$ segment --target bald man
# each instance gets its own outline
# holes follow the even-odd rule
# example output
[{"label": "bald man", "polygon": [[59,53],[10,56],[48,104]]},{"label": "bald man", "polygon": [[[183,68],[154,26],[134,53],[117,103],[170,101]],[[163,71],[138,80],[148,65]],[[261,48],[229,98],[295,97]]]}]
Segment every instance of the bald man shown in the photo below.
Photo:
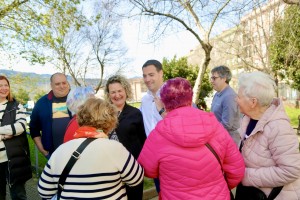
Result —
[{"label": "bald man", "polygon": [[40,152],[49,159],[51,155],[58,146],[63,143],[64,133],[65,135],[66,128],[72,116],[67,108],[66,103],[67,96],[70,90],[70,86],[68,81],[66,75],[62,73],[54,73],[50,79],[51,91],[47,94],[39,99],[36,104],[32,112],[30,124],[30,132],[31,136]]}]

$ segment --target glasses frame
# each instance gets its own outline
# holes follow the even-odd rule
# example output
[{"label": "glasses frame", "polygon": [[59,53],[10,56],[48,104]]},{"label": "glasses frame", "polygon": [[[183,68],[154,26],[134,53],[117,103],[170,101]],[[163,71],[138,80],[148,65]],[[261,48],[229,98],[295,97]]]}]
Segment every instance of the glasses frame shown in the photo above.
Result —
[{"label": "glasses frame", "polygon": [[222,78],[219,76],[212,76],[211,75],[210,80],[214,81],[218,78]]}]

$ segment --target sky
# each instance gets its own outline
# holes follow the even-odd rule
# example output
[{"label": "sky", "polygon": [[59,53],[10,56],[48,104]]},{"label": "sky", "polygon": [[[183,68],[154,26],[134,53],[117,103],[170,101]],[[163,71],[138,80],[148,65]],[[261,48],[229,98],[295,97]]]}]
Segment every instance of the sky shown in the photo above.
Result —
[{"label": "sky", "polygon": [[[186,31],[178,33],[165,37],[154,43],[149,43],[145,35],[138,30],[138,24],[131,23],[125,22],[122,27],[122,34],[123,40],[128,49],[128,55],[126,55],[132,59],[132,61],[129,66],[130,68],[130,73],[126,73],[126,76],[129,78],[137,76],[142,76],[142,72],[141,67],[147,60],[152,59],[156,59],[160,61],[165,57],[169,59],[173,58],[174,54],[178,57],[186,56],[190,50],[196,48],[198,43],[192,34]],[[10,63],[1,61],[0,65],[0,69],[12,69],[15,71],[28,72],[32,72],[40,74],[51,74],[57,72],[57,70],[50,66],[30,65],[26,60],[19,58]],[[4,55],[0,55],[2,57]]]},{"label": "sky", "polygon": [[147,43],[145,34],[144,36],[138,29],[138,24],[129,23],[125,23],[123,27],[123,38],[125,43],[129,50],[129,56],[134,59],[132,66],[134,66],[132,73],[133,75],[142,76],[142,69],[141,71],[142,66],[147,60],[151,59],[155,59],[161,61],[165,57],[170,59],[177,55],[177,58],[188,55],[191,50],[196,48],[199,43],[192,34],[187,31],[182,32],[171,35],[163,38],[154,44],[152,43]]}]

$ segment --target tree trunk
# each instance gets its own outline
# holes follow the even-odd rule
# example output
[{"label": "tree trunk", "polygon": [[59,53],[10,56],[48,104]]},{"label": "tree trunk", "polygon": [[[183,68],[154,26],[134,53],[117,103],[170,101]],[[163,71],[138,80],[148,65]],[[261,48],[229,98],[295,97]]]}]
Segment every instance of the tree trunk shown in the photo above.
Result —
[{"label": "tree trunk", "polygon": [[199,70],[198,74],[193,90],[193,102],[197,105],[199,101],[199,95],[201,91],[201,87],[203,78],[207,68],[211,59],[211,58],[210,54],[212,50],[212,46],[208,43],[206,43],[202,45],[202,49],[203,49],[205,53],[204,56],[204,60],[203,58],[201,65],[199,62]]}]

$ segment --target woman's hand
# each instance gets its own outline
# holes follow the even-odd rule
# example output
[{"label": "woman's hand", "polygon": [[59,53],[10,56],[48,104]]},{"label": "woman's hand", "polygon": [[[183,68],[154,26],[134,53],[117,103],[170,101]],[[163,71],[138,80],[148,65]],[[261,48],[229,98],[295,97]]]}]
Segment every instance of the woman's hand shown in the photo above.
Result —
[{"label": "woman's hand", "polygon": [[5,140],[9,139],[13,137],[12,135],[1,135],[1,139],[2,141]]}]

